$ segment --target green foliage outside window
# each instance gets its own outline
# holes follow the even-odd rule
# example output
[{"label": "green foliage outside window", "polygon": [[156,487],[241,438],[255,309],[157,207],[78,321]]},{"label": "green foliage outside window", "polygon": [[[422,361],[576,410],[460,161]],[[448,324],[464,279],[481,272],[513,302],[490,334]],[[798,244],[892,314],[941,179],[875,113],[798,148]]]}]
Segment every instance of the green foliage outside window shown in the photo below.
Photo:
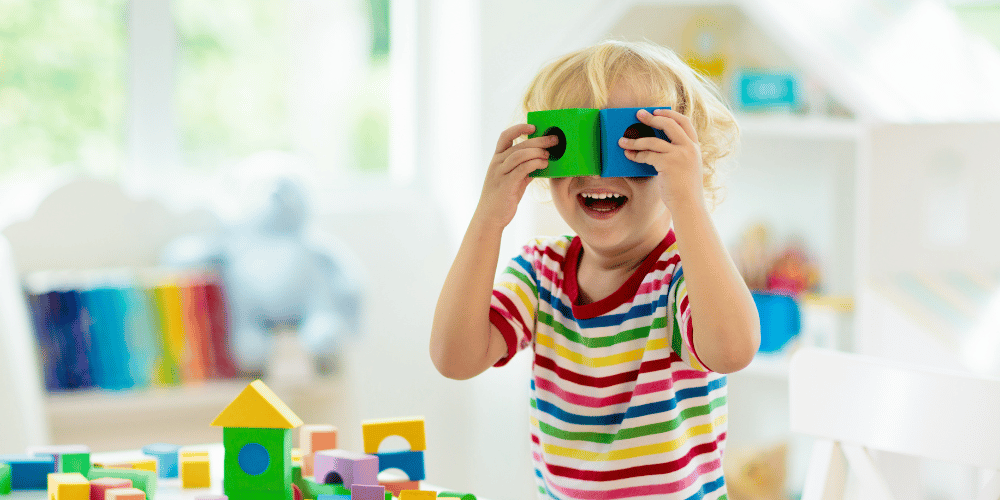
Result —
[{"label": "green foliage outside window", "polygon": [[125,0],[0,0],[0,177],[7,179],[53,167],[91,175],[109,177],[120,172],[123,162],[126,88],[125,80],[126,51]]}]

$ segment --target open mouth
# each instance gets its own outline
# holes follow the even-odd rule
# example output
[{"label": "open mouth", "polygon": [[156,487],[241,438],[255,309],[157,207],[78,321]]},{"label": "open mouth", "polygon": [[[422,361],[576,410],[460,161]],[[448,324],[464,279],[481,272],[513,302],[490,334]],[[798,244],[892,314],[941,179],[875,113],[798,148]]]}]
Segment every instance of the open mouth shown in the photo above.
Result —
[{"label": "open mouth", "polygon": [[582,193],[577,196],[578,202],[588,215],[595,218],[608,218],[617,212],[627,203],[628,197],[616,193],[604,192],[602,193]]}]

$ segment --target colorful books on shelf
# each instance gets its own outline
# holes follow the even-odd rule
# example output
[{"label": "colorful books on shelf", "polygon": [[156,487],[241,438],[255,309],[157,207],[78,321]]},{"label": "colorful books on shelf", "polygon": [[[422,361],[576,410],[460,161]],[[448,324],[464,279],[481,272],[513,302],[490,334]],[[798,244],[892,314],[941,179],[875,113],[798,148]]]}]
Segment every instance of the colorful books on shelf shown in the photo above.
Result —
[{"label": "colorful books on shelf", "polygon": [[228,315],[223,287],[213,274],[161,274],[125,277],[119,272],[88,271],[75,273],[44,273],[28,278],[26,294],[33,316],[46,387],[50,392],[92,388],[116,390],[150,386],[171,386],[211,379],[233,378],[239,374],[228,350]]}]

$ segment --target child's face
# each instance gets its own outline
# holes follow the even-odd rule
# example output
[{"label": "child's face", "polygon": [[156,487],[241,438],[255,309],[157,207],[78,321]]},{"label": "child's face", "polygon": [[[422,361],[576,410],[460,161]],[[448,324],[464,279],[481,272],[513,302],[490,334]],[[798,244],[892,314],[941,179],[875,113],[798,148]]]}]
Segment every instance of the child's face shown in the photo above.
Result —
[{"label": "child's face", "polygon": [[[624,252],[652,241],[659,242],[665,235],[670,223],[670,215],[663,202],[657,177],[616,177],[582,176],[550,179],[550,188],[554,205],[564,220],[589,246],[617,252]],[[655,105],[635,95],[630,85],[619,84],[612,88],[606,108],[641,107]]]}]

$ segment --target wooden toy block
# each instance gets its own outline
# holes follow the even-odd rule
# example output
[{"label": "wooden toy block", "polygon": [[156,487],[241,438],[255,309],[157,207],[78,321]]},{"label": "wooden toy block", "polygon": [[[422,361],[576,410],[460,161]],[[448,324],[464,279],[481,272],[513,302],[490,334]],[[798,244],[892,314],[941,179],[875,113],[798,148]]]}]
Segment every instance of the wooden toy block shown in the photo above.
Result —
[{"label": "wooden toy block", "polygon": [[179,459],[194,457],[209,457],[209,452],[207,451],[191,450],[179,451]]},{"label": "wooden toy block", "polygon": [[80,453],[69,453],[61,455],[59,459],[59,471],[65,473],[74,472],[79,473],[85,476],[88,474],[91,466],[91,458],[89,452],[82,452]]},{"label": "wooden toy block", "polygon": [[223,442],[225,448],[223,490],[230,498],[236,498],[230,491],[262,490],[271,491],[282,491],[289,489],[292,482],[291,469],[291,447],[292,435],[289,429],[228,428],[223,429]]},{"label": "wooden toy block", "polygon": [[313,467],[314,459],[312,455],[317,451],[333,449],[337,449],[337,429],[334,425],[316,424],[307,424],[300,427],[300,438],[299,442],[303,455],[302,466],[303,464],[303,474],[307,476],[313,475]]},{"label": "wooden toy block", "polygon": [[145,500],[145,493],[140,489],[128,487],[130,488],[116,488],[107,490],[105,500]]},{"label": "wooden toy block", "polygon": [[550,154],[546,168],[532,172],[530,177],[559,177],[597,175],[601,174],[600,150],[599,109],[570,108],[565,109],[529,112],[527,116],[527,123],[537,126],[530,138],[548,135],[553,135],[559,138],[559,144],[548,149]]},{"label": "wooden toy block", "polygon": [[424,451],[401,451],[399,452],[390,452],[376,454],[379,458],[379,473],[388,469],[398,469],[404,472],[410,481],[417,481],[426,479],[425,475],[424,460]]},{"label": "wooden toy block", "polygon": [[293,491],[290,486],[286,491],[275,491],[253,490],[234,490],[233,495],[227,495],[227,498],[231,498],[234,500],[292,500],[293,496]]},{"label": "wooden toy block", "polygon": [[297,485],[293,483],[291,486],[292,486],[293,496],[293,500],[304,500],[303,495],[301,490]]},{"label": "wooden toy block", "polygon": [[420,485],[420,481],[398,480],[394,479],[392,480],[380,480],[379,484],[385,487],[387,491],[391,492],[394,496],[398,497],[403,490],[419,490]]},{"label": "wooden toy block", "polygon": [[146,460],[141,460],[135,461],[131,464],[133,469],[141,470],[145,470],[153,472],[157,472],[157,463],[156,459],[148,459]]},{"label": "wooden toy block", "polygon": [[637,112],[641,109],[645,109],[651,113],[656,109],[671,109],[668,107],[649,107],[645,108],[614,108],[604,109],[599,111],[600,133],[601,177],[645,177],[657,175],[657,171],[651,165],[634,162],[626,157],[623,148],[618,145],[619,138],[626,137],[632,139],[637,139],[643,137],[656,137],[667,140],[666,136],[663,131],[651,127],[640,122],[636,116]]},{"label": "wooden toy block", "polygon": [[90,484],[86,477],[78,473],[51,473],[47,477],[48,500],[89,500],[90,494]]},{"label": "wooden toy block", "polygon": [[131,480],[126,478],[116,478],[107,477],[103,478],[98,478],[90,481],[90,500],[106,500],[106,492],[111,489],[132,488],[133,485]]},{"label": "wooden toy block", "polygon": [[297,448],[292,448],[290,456],[292,464],[302,464],[302,458],[303,454],[301,449]]},{"label": "wooden toy block", "polygon": [[302,420],[269,388],[260,380],[256,380],[247,386],[213,421],[210,425],[221,427],[288,429],[295,428],[303,424]]},{"label": "wooden toy block", "polygon": [[164,443],[154,443],[146,446],[142,448],[142,453],[155,457],[157,464],[158,477],[162,478],[174,478],[178,477],[179,472],[178,468],[180,447],[176,445]]},{"label": "wooden toy block", "polygon": [[182,487],[186,489],[199,488],[211,488],[210,460],[204,457],[191,457],[185,459],[180,462],[180,476]]},{"label": "wooden toy block", "polygon": [[477,500],[477,497],[473,494],[469,493],[451,492],[446,491],[444,492],[438,492],[437,494],[438,498],[458,498],[461,500]]},{"label": "wooden toy block", "polygon": [[10,494],[12,490],[11,483],[11,468],[9,464],[5,463],[0,463],[0,495],[6,495]]},{"label": "wooden toy block", "polygon": [[410,444],[410,451],[424,451],[426,447],[424,417],[408,417],[406,418],[362,421],[362,430],[364,445],[364,452],[368,454],[375,454],[379,452],[379,446],[385,438],[395,435],[402,437]]},{"label": "wooden toy block", "polygon": [[432,491],[416,490],[401,490],[399,497],[400,500],[435,500],[437,496],[436,492]]},{"label": "wooden toy block", "polygon": [[115,478],[126,478],[132,480],[132,486],[141,490],[145,493],[147,500],[155,500],[155,496],[157,485],[157,477],[156,473],[144,470],[128,469],[92,468],[86,477],[92,481],[96,479],[108,477]]},{"label": "wooden toy block", "polygon": [[384,500],[385,496],[385,487],[380,485],[364,485],[356,484],[351,486],[351,500]]},{"label": "wooden toy block", "polygon": [[340,482],[345,488],[349,488],[355,484],[372,485],[377,484],[377,475],[379,471],[378,456],[364,454],[337,449],[339,450],[322,450],[315,453],[315,481],[327,484]]},{"label": "wooden toy block", "polygon": [[[46,446],[33,446],[25,448],[28,455],[45,457],[46,456],[53,456],[55,463],[55,472],[77,472],[86,475],[86,470],[75,470],[78,468],[70,468],[68,471],[64,466],[64,458],[68,455],[72,455],[77,457],[81,454],[86,454],[87,458],[87,467],[89,470],[89,458],[90,450],[88,446],[84,445],[50,445]],[[79,464],[79,458],[70,461],[74,464]]]},{"label": "wooden toy block", "polygon": [[48,474],[56,472],[54,456],[48,455],[34,456],[28,455],[0,455],[0,462],[10,465],[11,485],[12,491],[23,490],[47,490],[47,478]]}]

